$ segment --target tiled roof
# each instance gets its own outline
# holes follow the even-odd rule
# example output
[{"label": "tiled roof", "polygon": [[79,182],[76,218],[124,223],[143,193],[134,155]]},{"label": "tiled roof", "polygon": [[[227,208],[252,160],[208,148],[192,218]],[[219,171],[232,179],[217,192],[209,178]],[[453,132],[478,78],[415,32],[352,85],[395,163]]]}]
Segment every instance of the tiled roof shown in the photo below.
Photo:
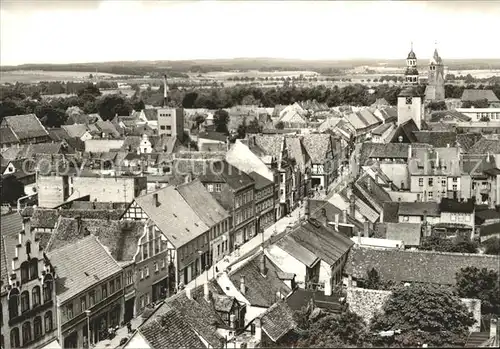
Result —
[{"label": "tiled roof", "polygon": [[158,120],[158,110],[156,109],[144,109],[143,111],[145,116],[148,121],[153,121]]},{"label": "tiled roof", "polygon": [[[326,212],[326,217],[329,222],[335,222],[335,215],[338,214],[340,223],[346,223],[342,221],[343,219],[343,211],[339,208],[333,204],[327,201],[317,200],[308,200],[310,213],[310,216],[314,218],[320,218]],[[351,224],[355,226],[359,230],[363,230],[363,223],[354,218],[349,215],[349,210],[346,210],[347,220],[346,224]],[[321,210],[324,209],[324,211]]]},{"label": "tiled roof", "polygon": [[384,124],[380,125],[379,126],[375,128],[372,132],[373,135],[383,135],[384,133],[385,132],[392,127],[393,124],[389,123]]},{"label": "tiled roof", "polygon": [[399,142],[399,137],[402,136],[404,142],[415,143],[417,143],[417,139],[413,133],[420,130],[412,118],[397,127],[393,135],[391,142],[395,143]]},{"label": "tiled roof", "polygon": [[18,233],[22,231],[23,227],[22,222],[23,224],[23,218],[17,211],[15,212],[4,215],[3,214],[0,218],[0,224],[1,226],[0,231],[2,235],[6,234],[6,235]]},{"label": "tiled roof", "polygon": [[440,203],[439,206],[439,210],[442,212],[468,213],[472,213],[474,210],[474,200],[470,199],[464,202],[460,202],[454,199],[442,198]]},{"label": "tiled roof", "polygon": [[478,218],[481,222],[481,223],[487,220],[498,219],[500,220],[500,212],[494,209],[487,209],[479,211],[478,210],[477,206],[475,214],[477,220]]},{"label": "tiled roof", "polygon": [[235,167],[231,165],[226,161],[217,161],[207,168],[206,174],[199,177],[202,182],[216,182],[218,181],[225,182],[234,190],[238,190],[246,187],[254,183],[253,179],[247,174],[239,170]]},{"label": "tiled roof", "polygon": [[295,160],[297,165],[299,169],[303,172],[305,171],[307,161],[310,157],[305,147],[302,142],[300,137],[294,136],[285,136],[286,147],[288,151],[288,157]]},{"label": "tiled roof", "polygon": [[187,203],[208,227],[213,227],[229,217],[229,214],[207,190],[199,180],[195,180],[188,183],[182,184],[177,187],[177,190]]},{"label": "tiled roof", "polygon": [[417,215],[422,216],[426,213],[428,216],[439,217],[440,215],[439,204],[435,202],[399,202],[399,206],[398,215],[415,216]]},{"label": "tiled roof", "polygon": [[83,124],[73,124],[71,125],[62,125],[61,128],[68,134],[69,138],[81,138],[88,130],[87,126]]},{"label": "tiled roof", "polygon": [[361,109],[359,112],[360,116],[365,120],[367,125],[372,126],[382,122],[368,109]]},{"label": "tiled roof", "polygon": [[58,221],[57,226],[46,246],[46,250],[51,251],[67,247],[84,238],[87,234],[91,234],[97,237],[102,245],[104,245],[111,255],[117,261],[128,261],[132,260],[137,250],[137,245],[139,238],[143,235],[145,223],[138,221],[125,221],[94,219],[81,219],[81,226],[78,230],[78,224],[76,219],[72,218],[60,217]]},{"label": "tiled roof", "polygon": [[119,137],[120,135],[115,126],[115,125],[108,120],[106,121],[97,121],[95,124],[99,131],[108,135],[112,135],[114,137]]},{"label": "tiled roof", "polygon": [[486,236],[490,235],[497,234],[500,232],[500,223],[492,223],[494,224],[482,225],[480,228],[480,235],[482,236]]},{"label": "tiled roof", "polygon": [[457,134],[457,143],[464,151],[468,152],[471,147],[482,138],[482,134],[478,133],[460,133],[462,134]]},{"label": "tiled roof", "polygon": [[468,151],[468,153],[473,154],[485,154],[489,152],[491,154],[500,154],[500,141],[492,139],[488,139],[483,137],[472,146]]},{"label": "tiled roof", "polygon": [[358,113],[354,112],[352,112],[345,116],[345,120],[349,122],[354,128],[356,130],[361,130],[367,127],[368,126]]},{"label": "tiled roof", "polygon": [[205,346],[196,333],[186,321],[180,312],[175,309],[171,309],[160,316],[153,319],[139,328],[138,331],[148,343],[151,349],[176,348],[204,348]]},{"label": "tiled roof", "polygon": [[488,158],[488,154],[466,154],[468,153],[462,155],[461,163],[462,165],[462,173],[466,173],[475,176],[483,176],[487,170],[495,169],[496,167],[495,157],[491,154]]},{"label": "tiled roof", "polygon": [[56,250],[49,252],[48,256],[51,262],[55,267],[58,278],[56,280],[56,291],[62,303],[84,291],[95,284],[121,272],[121,268],[113,258],[107,253],[105,249],[97,240],[96,236],[88,236],[72,244]]},{"label": "tiled roof", "polygon": [[206,132],[201,132],[198,134],[198,138],[213,140],[219,141],[222,142],[226,142],[227,140],[227,136],[223,133],[213,131],[210,131]]},{"label": "tiled roof", "polygon": [[384,203],[384,207],[383,216],[384,222],[391,223],[397,223],[399,218],[398,214],[399,208],[399,202],[386,202]]},{"label": "tiled roof", "polygon": [[360,197],[364,198],[366,202],[374,208],[379,213],[383,211],[384,202],[393,201],[390,196],[384,188],[382,188],[380,184],[376,183],[374,179],[366,173],[361,176],[358,179],[355,183],[355,187],[361,193]]},{"label": "tiled roof", "polygon": [[[201,235],[209,230],[209,228],[188,204],[174,186],[170,186],[136,198],[135,201],[175,247],[178,248]],[[154,196],[157,195],[159,203],[158,207],[156,206]]]},{"label": "tiled roof", "polygon": [[7,116],[3,119],[9,127],[10,127],[17,137],[17,138],[21,140],[29,138],[36,138],[41,137],[48,136],[48,132],[35,114],[26,114],[22,115]]},{"label": "tiled roof", "polygon": [[300,311],[303,307],[307,307],[313,299],[316,307],[330,311],[328,312],[340,313],[342,309],[339,299],[338,295],[325,296],[324,293],[313,290],[307,290],[299,288],[296,288],[292,294],[286,299],[286,302],[291,309],[295,311]]},{"label": "tiled roof", "polygon": [[377,98],[375,102],[371,105],[374,106],[389,106],[390,104],[383,98]]},{"label": "tiled roof", "polygon": [[288,333],[297,327],[297,325],[294,319],[294,312],[288,305],[285,301],[280,300],[269,308],[266,312],[261,315],[261,320],[262,330],[269,336],[272,341],[276,343],[281,338]]},{"label": "tiled roof", "polygon": [[[240,284],[241,275],[245,277],[245,284],[247,285],[244,297],[249,301],[252,306],[269,307],[273,305],[276,301],[276,295],[278,291],[283,295],[288,295],[291,290],[282,280],[280,280],[277,274],[281,270],[260,252],[258,253],[238,269],[234,270],[228,277],[237,288]],[[260,271],[260,260],[264,257],[266,261],[267,274],[264,278]]]},{"label": "tiled roof", "polygon": [[270,185],[273,185],[273,182],[255,172],[252,172],[248,174],[254,180],[255,184],[255,190],[260,190]]},{"label": "tiled roof", "polygon": [[0,128],[0,144],[6,144],[19,143],[19,140],[15,134],[10,127],[4,127]]},{"label": "tiled roof", "polygon": [[291,236],[285,236],[275,243],[276,245],[284,251],[295,258],[303,264],[310,268],[316,263],[319,259],[315,254],[300,244]]},{"label": "tiled roof", "polygon": [[31,220],[31,224],[32,228],[54,228],[58,220],[59,215],[57,209],[35,208],[32,215]]},{"label": "tiled roof", "polygon": [[436,111],[432,112],[430,122],[434,123],[437,122],[443,121],[444,122],[454,122],[456,121],[467,122],[471,120],[471,118],[462,113],[459,112],[455,110],[449,110],[445,111]]},{"label": "tiled roof", "polygon": [[332,229],[324,226],[317,221],[316,225],[310,222],[306,222],[296,227],[289,235],[292,238],[303,247],[312,252],[327,264],[332,265],[340,259],[343,255],[349,251],[353,243],[349,238],[341,233],[336,232]]},{"label": "tiled roof", "polygon": [[213,294],[212,297],[214,303],[214,307],[216,311],[229,313],[231,310],[235,302],[235,298],[226,295],[218,294]]},{"label": "tiled roof", "polygon": [[487,90],[465,89],[463,92],[461,99],[463,101],[475,101],[485,99],[489,101],[487,102],[499,102],[498,98],[493,91],[494,90]]},{"label": "tiled roof", "polygon": [[68,139],[70,137],[66,131],[62,128],[53,128],[55,129],[50,129],[48,130],[51,140],[56,142]]},{"label": "tiled roof", "polygon": [[403,143],[390,143],[386,144],[374,143],[365,142],[367,143],[362,143],[360,155],[360,164],[364,165],[369,158],[389,158],[404,159],[408,159],[408,154],[409,144]]},{"label": "tiled roof", "polygon": [[386,239],[395,240],[402,240],[406,246],[420,246],[421,230],[421,223],[386,223]]},{"label": "tiled roof", "polygon": [[413,133],[418,143],[424,143],[429,144],[437,148],[444,148],[448,146],[452,147],[455,145],[457,138],[457,132],[441,131],[417,131]]},{"label": "tiled roof", "polygon": [[318,127],[318,131],[321,132],[325,132],[328,130],[333,130],[342,119],[338,117],[329,117]]},{"label": "tiled roof", "polygon": [[283,145],[284,147],[285,136],[279,135],[253,135],[253,140],[256,146],[263,150],[266,154],[274,157],[279,160],[281,160]]},{"label": "tiled roof", "polygon": [[456,274],[461,268],[470,267],[484,268],[498,270],[498,256],[493,256],[478,254],[449,253],[428,251],[421,251],[373,249],[360,247],[353,247],[348,257],[345,270],[346,274],[358,278],[366,278],[367,271],[373,268],[378,272],[382,280],[391,280],[399,282],[421,282],[445,285],[454,285]]},{"label": "tiled roof", "polygon": [[311,159],[312,163],[318,164],[326,162],[327,151],[331,148],[331,144],[332,140],[330,134],[305,134],[302,138],[302,142],[307,152]]}]

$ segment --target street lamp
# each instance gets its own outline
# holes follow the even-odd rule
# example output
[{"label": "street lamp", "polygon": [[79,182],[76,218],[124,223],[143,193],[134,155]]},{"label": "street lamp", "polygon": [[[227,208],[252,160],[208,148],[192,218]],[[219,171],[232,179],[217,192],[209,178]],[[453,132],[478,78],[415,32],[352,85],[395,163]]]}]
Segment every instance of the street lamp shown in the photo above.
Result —
[{"label": "street lamp", "polygon": [[91,344],[90,324],[90,313],[91,313],[89,309],[88,308],[85,312],[87,320],[87,348],[90,348]]}]

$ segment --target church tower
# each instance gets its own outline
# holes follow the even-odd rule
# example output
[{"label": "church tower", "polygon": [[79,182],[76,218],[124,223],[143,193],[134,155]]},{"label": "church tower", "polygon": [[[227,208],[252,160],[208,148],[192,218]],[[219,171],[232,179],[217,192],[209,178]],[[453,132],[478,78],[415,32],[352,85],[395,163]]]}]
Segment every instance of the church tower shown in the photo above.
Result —
[{"label": "church tower", "polygon": [[417,85],[418,83],[418,78],[419,74],[417,68],[417,59],[415,54],[413,50],[413,42],[411,45],[411,49],[406,60],[406,63],[407,67],[405,73],[405,83],[408,84],[413,85]]},{"label": "church tower", "polygon": [[398,110],[398,126],[413,120],[418,129],[421,131],[424,112],[424,106],[422,97],[417,89],[418,81],[417,59],[413,49],[413,44],[406,60],[407,66],[405,73],[405,86],[398,96],[397,108]]},{"label": "church tower", "polygon": [[163,136],[170,137],[174,139],[177,139],[182,142],[184,137],[184,108],[172,108],[168,106],[168,94],[169,88],[167,82],[167,77],[168,76],[164,75],[164,96],[163,107],[158,109],[158,135]]},{"label": "church tower", "polygon": [[445,91],[444,86],[445,82],[444,67],[442,60],[438,53],[437,48],[435,48],[433,56],[429,62],[428,81],[428,85],[426,86],[425,97],[426,101],[440,101],[445,99]]}]

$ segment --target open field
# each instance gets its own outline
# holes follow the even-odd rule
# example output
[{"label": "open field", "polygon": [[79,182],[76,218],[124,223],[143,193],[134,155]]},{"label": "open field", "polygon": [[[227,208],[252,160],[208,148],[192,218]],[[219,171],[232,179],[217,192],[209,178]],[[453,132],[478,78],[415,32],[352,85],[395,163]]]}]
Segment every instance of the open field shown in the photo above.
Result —
[{"label": "open field", "polygon": [[[27,71],[20,70],[16,71],[0,71],[0,83],[14,83],[18,82],[23,83],[36,83],[42,81],[84,81],[89,80],[89,75],[91,74],[95,75],[95,72],[84,72],[62,71],[45,71],[39,70]],[[115,77],[119,77],[119,75],[104,73],[98,73],[99,77],[107,79]]]},{"label": "open field", "polygon": [[195,78],[201,78],[221,80],[226,80],[230,78],[239,77],[259,78],[272,77],[298,77],[301,75],[309,77],[319,76],[318,72],[310,71],[266,71],[251,70],[247,71],[214,71],[202,74],[190,74],[190,77]]},{"label": "open field", "polygon": [[447,71],[447,73],[456,75],[460,75],[465,76],[469,74],[475,78],[481,79],[496,76],[500,76],[500,70],[498,69],[487,69],[479,70],[475,69],[477,70],[451,70]]}]

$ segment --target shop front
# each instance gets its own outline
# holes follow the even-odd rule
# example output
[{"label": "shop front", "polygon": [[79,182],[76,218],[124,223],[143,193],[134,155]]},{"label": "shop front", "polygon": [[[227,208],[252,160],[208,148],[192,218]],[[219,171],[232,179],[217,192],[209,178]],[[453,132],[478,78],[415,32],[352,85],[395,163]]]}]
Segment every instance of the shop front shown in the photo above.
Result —
[{"label": "shop front", "polygon": [[155,302],[159,300],[166,299],[169,286],[168,277],[167,275],[166,277],[152,285],[152,301]]}]

